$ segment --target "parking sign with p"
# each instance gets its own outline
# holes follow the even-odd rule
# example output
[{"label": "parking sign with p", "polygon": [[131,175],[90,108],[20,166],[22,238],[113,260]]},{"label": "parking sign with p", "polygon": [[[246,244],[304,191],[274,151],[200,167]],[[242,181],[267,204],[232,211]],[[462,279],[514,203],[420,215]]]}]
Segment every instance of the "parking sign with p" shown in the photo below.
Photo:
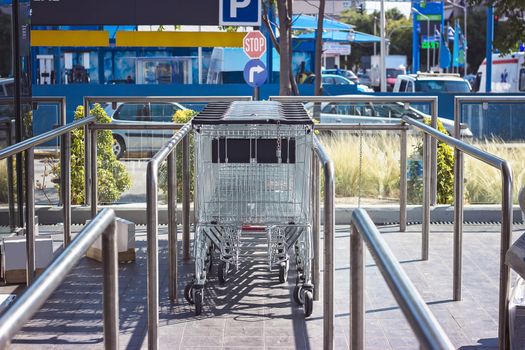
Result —
[{"label": "parking sign with p", "polygon": [[219,25],[224,26],[261,26],[261,0],[220,0],[219,17]]}]

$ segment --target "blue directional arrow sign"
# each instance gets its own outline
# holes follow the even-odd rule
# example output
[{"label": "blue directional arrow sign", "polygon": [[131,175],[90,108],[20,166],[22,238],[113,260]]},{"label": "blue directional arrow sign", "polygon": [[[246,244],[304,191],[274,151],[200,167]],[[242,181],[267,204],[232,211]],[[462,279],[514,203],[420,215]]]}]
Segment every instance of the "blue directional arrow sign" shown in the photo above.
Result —
[{"label": "blue directional arrow sign", "polygon": [[220,0],[219,7],[219,25],[224,26],[261,26],[261,0]]},{"label": "blue directional arrow sign", "polygon": [[252,87],[258,87],[262,86],[265,82],[267,78],[268,73],[265,65],[261,60],[257,59],[249,60],[244,69],[244,78],[247,84]]}]

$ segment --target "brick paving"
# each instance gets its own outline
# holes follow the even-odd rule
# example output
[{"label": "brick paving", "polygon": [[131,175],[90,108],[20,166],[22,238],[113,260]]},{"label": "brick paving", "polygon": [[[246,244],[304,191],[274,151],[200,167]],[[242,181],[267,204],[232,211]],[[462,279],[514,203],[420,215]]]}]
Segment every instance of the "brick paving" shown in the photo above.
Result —
[{"label": "brick paving", "polygon": [[[243,239],[243,259],[239,271],[222,287],[213,273],[206,289],[204,314],[196,318],[182,296],[183,286],[191,277],[192,265],[180,261],[179,299],[173,306],[167,298],[167,235],[164,227],[159,239],[160,255],[161,307],[159,337],[160,349],[322,349],[322,302],[314,302],[314,314],[305,321],[302,308],[295,306],[291,298],[295,279],[292,271],[287,284],[278,284],[277,271],[268,272],[263,236],[259,238],[252,233]],[[464,246],[463,301],[452,302],[452,225],[432,225],[430,261],[420,261],[420,225],[409,226],[406,233],[399,233],[396,226],[380,227],[383,236],[456,347],[463,349],[497,349],[499,225],[469,225],[465,227]],[[84,258],[50,299],[13,341],[12,349],[103,349],[102,335],[101,280],[102,264]],[[369,254],[366,261],[366,349],[420,349],[415,338]],[[120,348],[125,349],[147,349],[146,279],[145,230],[138,227],[136,263],[119,265],[120,315]],[[335,346],[339,349],[348,349],[349,233],[348,227],[338,227],[336,235],[335,309],[336,313]],[[515,235],[523,232],[524,226],[516,226]]]}]

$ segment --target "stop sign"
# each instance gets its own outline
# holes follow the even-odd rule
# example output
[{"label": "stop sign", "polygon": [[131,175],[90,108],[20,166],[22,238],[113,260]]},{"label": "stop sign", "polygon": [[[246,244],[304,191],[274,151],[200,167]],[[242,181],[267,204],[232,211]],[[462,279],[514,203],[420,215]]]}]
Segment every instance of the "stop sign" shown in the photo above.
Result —
[{"label": "stop sign", "polygon": [[266,51],[266,39],[264,35],[259,31],[254,31],[247,33],[243,40],[243,49],[247,56],[252,59],[257,59],[261,57]]}]

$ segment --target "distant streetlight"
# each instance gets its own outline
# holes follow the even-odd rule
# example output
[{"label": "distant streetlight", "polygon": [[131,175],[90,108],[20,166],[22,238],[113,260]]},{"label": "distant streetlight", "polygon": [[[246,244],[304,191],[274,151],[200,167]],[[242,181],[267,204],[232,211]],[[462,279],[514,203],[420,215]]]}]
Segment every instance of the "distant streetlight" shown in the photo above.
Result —
[{"label": "distant streetlight", "polygon": [[464,65],[465,63],[464,70],[464,75],[466,75],[468,66],[467,59],[467,51],[468,47],[467,34],[467,6],[463,6],[459,4],[449,0],[446,0],[447,2],[448,3],[455,7],[457,7],[463,10],[464,14],[464,19],[463,17],[464,23]]},{"label": "distant streetlight", "polygon": [[[424,18],[427,22],[427,41],[430,33],[430,21],[429,17],[423,14],[419,11],[416,8],[412,7],[412,11]],[[430,70],[429,64],[430,60],[430,45],[427,45],[427,72],[431,71]]]}]

